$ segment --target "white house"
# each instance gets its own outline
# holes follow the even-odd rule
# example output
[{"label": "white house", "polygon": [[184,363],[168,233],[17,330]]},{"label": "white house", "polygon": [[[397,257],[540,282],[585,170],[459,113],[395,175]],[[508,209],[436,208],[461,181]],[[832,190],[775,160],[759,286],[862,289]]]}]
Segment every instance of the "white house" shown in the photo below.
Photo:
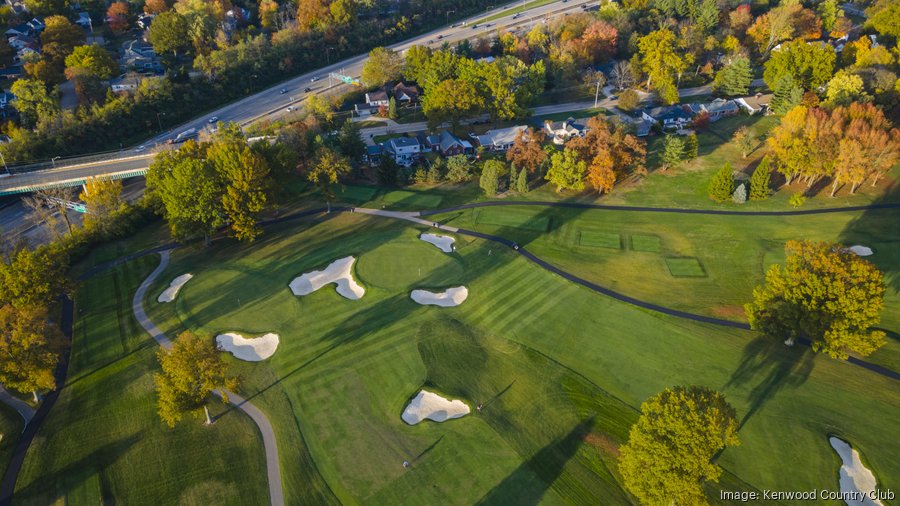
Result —
[{"label": "white house", "polygon": [[366,105],[367,104],[374,107],[385,106],[389,106],[389,98],[387,93],[383,90],[379,90],[371,92],[365,94]]},{"label": "white house", "polygon": [[482,135],[473,136],[479,145],[484,147],[489,150],[500,151],[504,151],[510,148],[521,132],[525,131],[528,127],[524,125],[519,125],[500,129],[493,129],[486,132]]},{"label": "white house", "polygon": [[142,77],[139,74],[129,73],[110,80],[110,89],[114,92],[132,92],[136,90],[142,81]]},{"label": "white house", "polygon": [[764,114],[769,114],[769,105],[773,96],[772,94],[762,94],[758,93],[752,96],[742,97],[735,99],[735,102],[749,114],[752,115],[762,112]]},{"label": "white house", "polygon": [[544,129],[547,134],[552,137],[553,144],[562,145],[569,139],[576,136],[583,137],[586,131],[586,125],[582,124],[571,117],[563,121],[553,121],[547,120],[544,124]]},{"label": "white house", "polygon": [[396,163],[403,166],[411,166],[421,153],[421,146],[418,140],[414,137],[395,137],[384,143],[384,152],[393,156]]}]

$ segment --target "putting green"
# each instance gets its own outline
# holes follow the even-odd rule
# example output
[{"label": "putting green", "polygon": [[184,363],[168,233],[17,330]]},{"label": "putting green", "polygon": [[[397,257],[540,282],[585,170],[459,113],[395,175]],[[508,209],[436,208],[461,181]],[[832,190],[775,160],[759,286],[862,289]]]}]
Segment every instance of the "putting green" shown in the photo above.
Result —
[{"label": "putting green", "polygon": [[666,258],[666,263],[670,274],[674,277],[705,277],[706,274],[700,262],[695,258]]},{"label": "putting green", "polygon": [[597,232],[584,230],[580,232],[579,241],[579,245],[587,247],[599,247],[611,249],[621,249],[621,239],[620,235],[615,233]]},{"label": "putting green", "polygon": [[360,254],[356,271],[360,282],[365,286],[373,286],[394,291],[401,291],[411,287],[440,287],[458,283],[463,277],[463,266],[453,257],[442,252],[433,246],[416,238],[403,237],[405,238],[380,245],[373,249]]}]

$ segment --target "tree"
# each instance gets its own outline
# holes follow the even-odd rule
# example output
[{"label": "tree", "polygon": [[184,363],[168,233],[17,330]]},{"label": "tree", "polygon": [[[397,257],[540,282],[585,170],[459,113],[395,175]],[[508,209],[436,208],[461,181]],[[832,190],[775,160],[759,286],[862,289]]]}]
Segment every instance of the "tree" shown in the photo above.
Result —
[{"label": "tree", "polygon": [[862,78],[858,75],[845,70],[841,70],[835,74],[833,78],[827,84],[826,98],[826,103],[831,106],[847,106],[854,102],[866,102],[869,98],[865,92],[864,84]]},{"label": "tree", "polygon": [[837,24],[838,19],[843,17],[843,11],[839,6],[837,0],[824,0],[817,6],[816,10],[822,22],[822,26],[826,31],[830,32],[834,30]]},{"label": "tree", "polygon": [[385,155],[387,156],[382,156],[378,165],[377,169],[378,183],[387,186],[397,185],[398,180],[398,175],[400,168],[393,157],[394,156]]},{"label": "tree", "polygon": [[0,66],[5,67],[8,65],[12,64],[16,55],[16,51],[10,46],[7,39],[4,37],[0,39]]},{"label": "tree", "polygon": [[731,197],[734,187],[733,170],[730,163],[726,162],[720,170],[715,173],[708,184],[708,191],[709,197],[718,203],[726,202]]},{"label": "tree", "polygon": [[579,191],[583,190],[584,186],[584,179],[586,172],[586,163],[579,159],[578,152],[573,149],[567,148],[562,152],[556,152],[551,157],[551,164],[545,179],[557,187],[556,191],[559,192],[563,189],[569,189]]},{"label": "tree", "polygon": [[58,360],[63,338],[62,333],[56,326],[48,322],[47,310],[44,306],[32,305],[17,307],[7,304],[0,306],[0,356],[4,356],[0,363],[0,383],[9,388],[22,392],[33,392],[35,402],[38,402],[38,391],[56,389],[54,373]]},{"label": "tree", "polygon": [[354,163],[362,158],[366,153],[366,146],[360,135],[360,129],[358,125],[348,118],[341,127],[338,133],[337,142],[340,153]]},{"label": "tree", "polygon": [[157,15],[168,10],[169,6],[166,0],[146,0],[144,7],[144,13],[151,15]]},{"label": "tree", "polygon": [[222,197],[222,208],[234,235],[238,240],[251,242],[262,232],[257,223],[257,217],[268,201],[271,190],[270,170],[264,158],[255,152],[247,145],[246,140],[239,126],[234,123],[230,123],[220,128],[212,144],[207,151],[207,159],[213,166],[219,178],[224,184],[224,191]]},{"label": "tree", "polygon": [[501,161],[492,159],[487,161],[483,164],[482,173],[480,179],[480,186],[481,188],[487,196],[495,196],[499,187],[499,179],[506,171],[506,165]]},{"label": "tree", "polygon": [[805,337],[811,339],[813,350],[840,359],[846,359],[850,351],[867,356],[885,343],[885,332],[873,329],[879,322],[884,302],[885,285],[883,275],[875,266],[839,245],[813,241],[789,241],[786,245],[787,258],[784,267],[775,264],[767,271],[765,284],[754,289],[752,302],[744,305],[752,328],[759,330],[779,339]]},{"label": "tree", "polygon": [[450,122],[451,130],[455,132],[461,119],[477,115],[484,107],[484,99],[472,83],[460,80],[448,80],[442,82],[426,93],[422,100],[422,110],[428,119],[429,127],[434,129],[445,122]]},{"label": "tree", "polygon": [[549,41],[549,37],[544,26],[540,24],[535,24],[525,37],[529,46],[535,53],[544,54],[546,53]]},{"label": "tree", "polygon": [[643,70],[648,74],[647,88],[654,86],[662,100],[668,104],[677,103],[679,98],[675,79],[681,75],[693,61],[693,55],[680,50],[675,43],[675,34],[667,29],[660,29],[640,38],[638,42],[640,60]]},{"label": "tree", "polygon": [[307,97],[305,106],[307,111],[314,116],[323,120],[328,123],[330,123],[334,116],[334,104],[326,98],[316,94],[311,94]]},{"label": "tree", "polygon": [[763,200],[769,197],[770,170],[769,157],[765,155],[755,169],[750,179],[750,192],[749,196],[750,200]]},{"label": "tree", "polygon": [[[539,61],[529,66],[511,55],[496,60],[493,64],[483,64],[477,65],[475,75],[469,76],[467,80],[472,83],[475,88],[483,93],[486,108],[494,121],[518,119],[524,117],[528,112],[527,106],[544,90],[545,78],[545,69],[543,61]],[[466,79],[467,75],[460,78]]]},{"label": "tree", "polygon": [[227,402],[226,390],[237,389],[238,379],[230,375],[220,353],[209,339],[200,337],[188,332],[184,332],[177,337],[170,350],[161,349],[156,353],[163,372],[154,375],[158,398],[158,409],[160,417],[170,428],[183,418],[183,414],[203,409],[206,417],[206,424],[212,423],[207,404],[214,392],[220,389],[223,402]]},{"label": "tree", "polygon": [[391,97],[389,101],[388,114],[389,119],[398,119],[398,112],[397,105],[395,97]]},{"label": "tree", "polygon": [[63,60],[75,47],[84,43],[86,39],[84,30],[80,27],[70,22],[66,17],[59,15],[48,16],[45,20],[45,28],[41,33],[41,41],[44,51],[45,57],[49,55],[53,59]]},{"label": "tree", "polygon": [[773,51],[772,55],[766,63],[763,78],[767,85],[774,90],[783,76],[791,76],[795,83],[807,90],[814,90],[825,84],[832,76],[836,55],[834,48],[826,44],[822,45],[808,44],[805,40],[797,39],[783,44],[777,51]]},{"label": "tree", "polygon": [[159,153],[149,167],[147,177],[147,185],[149,193],[161,202],[163,213],[173,237],[182,241],[199,235],[203,237],[208,245],[209,238],[225,221],[225,214],[222,204],[223,185],[213,166],[200,158],[204,155],[199,146],[193,141],[189,141],[176,151]]},{"label": "tree", "polygon": [[326,27],[328,18],[330,14],[328,3],[323,0],[297,0],[297,9],[296,20],[299,28],[304,31],[309,31]]},{"label": "tree", "polygon": [[661,158],[666,168],[677,166],[685,157],[685,142],[680,136],[674,135],[666,135],[663,142],[663,149]]},{"label": "tree", "polygon": [[400,79],[402,72],[402,68],[403,61],[401,56],[391,49],[382,47],[377,47],[370,51],[368,58],[363,65],[361,73],[361,80],[363,85],[367,87],[381,87],[389,83]]},{"label": "tree", "polygon": [[747,94],[753,78],[753,72],[751,67],[749,58],[743,55],[739,55],[734,57],[716,74],[713,87],[716,92],[726,96],[742,96]]},{"label": "tree", "polygon": [[405,53],[404,58],[404,62],[403,77],[408,80],[416,81],[420,84],[423,84],[420,73],[427,67],[432,55],[432,50],[427,46],[414,45],[409,47]]},{"label": "tree", "polygon": [[640,106],[640,99],[636,91],[631,89],[627,89],[619,94],[618,107],[626,111],[632,111],[636,109]]},{"label": "tree", "polygon": [[613,67],[610,73],[611,83],[619,90],[626,90],[634,86],[636,82],[634,70],[630,62],[626,60],[619,60]]},{"label": "tree", "polygon": [[802,10],[802,5],[794,2],[787,2],[771,9],[762,15],[757,17],[752,25],[747,30],[747,35],[749,39],[756,43],[758,52],[763,55],[767,54],[777,43],[792,38],[795,32],[794,19],[798,11]]},{"label": "tree", "polygon": [[533,173],[544,164],[547,158],[547,153],[543,150],[542,145],[544,135],[543,131],[535,131],[532,127],[519,132],[511,147],[506,151],[506,160],[512,164],[512,166]]},{"label": "tree", "polygon": [[678,386],[664,391],[642,403],[640,419],[631,428],[628,441],[621,449],[619,467],[625,486],[642,504],[664,506],[675,504],[708,505],[702,486],[705,481],[717,482],[722,470],[713,461],[714,456],[724,448],[738,445],[738,423],[735,410],[726,400],[723,394],[705,387],[695,386]]},{"label": "tree", "polygon": [[528,180],[528,172],[524,167],[519,173],[515,183],[515,187],[517,192],[521,194],[527,193],[529,191]]},{"label": "tree", "polygon": [[733,202],[737,204],[742,204],[746,202],[747,198],[747,192],[745,184],[741,183],[742,184],[738,184],[731,197]]},{"label": "tree", "polygon": [[735,132],[732,137],[732,140],[741,152],[742,158],[746,158],[757,146],[757,138],[755,137],[747,126],[740,126]]},{"label": "tree", "polygon": [[96,230],[103,234],[108,232],[113,223],[113,216],[125,206],[121,196],[122,190],[122,181],[99,177],[93,177],[86,180],[83,191],[79,197],[84,202],[88,211],[84,219],[84,225],[87,230]]},{"label": "tree", "polygon": [[123,1],[117,1],[110,4],[107,10],[106,16],[107,24],[114,33],[120,34],[128,29],[128,24],[129,8],[127,3]]},{"label": "tree", "polygon": [[465,155],[455,155],[447,158],[447,163],[448,171],[446,175],[446,179],[451,182],[457,183],[461,183],[469,180],[471,176],[471,164]]},{"label": "tree", "polygon": [[66,9],[68,3],[67,0],[25,0],[25,5],[28,11],[40,15],[47,15],[62,12]]},{"label": "tree", "polygon": [[356,3],[352,0],[334,0],[329,7],[330,14],[335,24],[339,26],[345,26],[349,25],[355,21],[357,16],[357,8]]},{"label": "tree", "polygon": [[581,159],[587,163],[587,178],[592,187],[601,193],[611,191],[616,181],[634,172],[641,172],[645,170],[646,149],[644,143],[619,124],[615,124],[598,115],[590,118],[587,123],[585,136],[572,138],[565,146],[576,151]]},{"label": "tree", "polygon": [[687,136],[684,145],[684,159],[689,160],[693,160],[698,156],[699,150],[699,142],[696,133],[693,132]]},{"label": "tree", "polygon": [[868,18],[867,24],[871,26],[881,34],[891,36],[896,40],[900,40],[900,6],[896,1],[890,0],[879,0],[866,10]]},{"label": "tree", "polygon": [[48,119],[57,115],[59,111],[59,106],[56,100],[50,97],[43,82],[31,79],[19,79],[11,84],[11,91],[15,98],[13,105],[19,113],[24,125],[30,127],[35,126],[39,119]]},{"label": "tree", "polygon": [[186,18],[174,10],[163,12],[156,17],[150,27],[148,39],[155,51],[159,54],[171,53],[177,58],[179,51],[187,50],[190,46],[192,40],[189,34],[190,27]]},{"label": "tree", "polygon": [[772,110],[776,114],[781,115],[785,114],[796,106],[800,104],[803,94],[803,89],[795,83],[793,78],[789,75],[785,75],[780,77],[774,89],[773,97],[770,105]]},{"label": "tree", "polygon": [[10,258],[8,263],[0,262],[0,305],[10,305],[16,308],[35,307],[45,305],[66,287],[65,274],[67,268],[67,259],[62,249],[45,247],[34,249],[23,248],[9,254]]},{"label": "tree", "polygon": [[70,55],[65,58],[66,72],[66,76],[70,79],[75,76],[78,72],[82,72],[96,79],[105,80],[111,78],[119,72],[119,65],[107,51],[98,45],[94,44],[75,47]]},{"label": "tree", "polygon": [[325,198],[329,202],[335,198],[332,187],[345,175],[349,173],[351,169],[349,162],[343,157],[332,150],[325,147],[322,147],[317,150],[315,160],[307,176],[308,180],[316,185]]}]

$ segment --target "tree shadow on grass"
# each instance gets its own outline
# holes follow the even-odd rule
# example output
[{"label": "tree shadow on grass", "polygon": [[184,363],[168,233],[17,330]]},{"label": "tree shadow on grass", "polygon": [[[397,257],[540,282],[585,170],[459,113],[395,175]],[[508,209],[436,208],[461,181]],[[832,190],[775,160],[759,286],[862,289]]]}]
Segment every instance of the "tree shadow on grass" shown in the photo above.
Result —
[{"label": "tree shadow on grass", "polygon": [[[594,421],[592,417],[576,425],[563,437],[554,441],[536,453],[521,465],[476,503],[480,505],[508,504],[525,505],[538,505],[556,480],[561,475],[566,464],[577,452],[582,445],[584,436],[589,433]],[[536,475],[539,479],[535,480]]]},{"label": "tree shadow on grass", "polygon": [[82,458],[54,472],[47,477],[36,479],[24,487],[17,489],[14,498],[20,498],[19,503],[29,498],[37,498],[49,493],[51,496],[45,499],[56,499],[55,495],[60,494],[64,495],[76,489],[93,475],[98,473],[111,466],[133,446],[143,439],[145,431],[140,431],[128,436],[101,446]]},{"label": "tree shadow on grass", "polygon": [[777,339],[770,336],[762,336],[745,345],[741,362],[723,388],[752,386],[748,394],[749,408],[739,423],[741,427],[753,416],[762,409],[767,402],[785,387],[798,387],[805,383],[813,369],[815,354],[810,348],[799,344],[789,348]]}]

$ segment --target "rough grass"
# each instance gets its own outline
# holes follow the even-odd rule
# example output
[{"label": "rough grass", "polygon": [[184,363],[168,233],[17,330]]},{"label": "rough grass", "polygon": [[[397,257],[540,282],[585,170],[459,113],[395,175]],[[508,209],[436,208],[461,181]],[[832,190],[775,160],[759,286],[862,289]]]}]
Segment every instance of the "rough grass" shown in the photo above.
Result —
[{"label": "rough grass", "polygon": [[12,453],[24,427],[22,418],[15,410],[4,404],[0,403],[0,435],[2,435],[2,440],[0,440],[0,476],[4,475],[12,455]]},{"label": "rough grass", "polygon": [[621,238],[619,234],[611,233],[588,231],[580,231],[579,244],[586,247],[599,247],[613,249],[621,249]]},{"label": "rough grass", "polygon": [[550,225],[550,219],[541,215],[541,211],[521,208],[504,209],[496,208],[482,208],[474,211],[475,220],[478,224],[487,225],[495,225],[501,227],[519,228],[531,231],[542,232],[546,232]]},{"label": "rough grass", "polygon": [[[254,423],[237,412],[230,412],[219,418],[213,426],[205,427],[198,416],[189,416],[174,429],[167,429],[158,418],[152,376],[158,369],[156,357],[157,344],[136,324],[131,311],[131,298],[138,284],[154,268],[159,257],[153,256],[134,261],[86,281],[76,292],[76,320],[74,341],[67,384],[29,451],[17,483],[15,504],[97,504],[101,502],[125,504],[263,504],[268,502],[262,446]],[[212,405],[213,414],[223,414],[224,406]]]},{"label": "rough grass", "polygon": [[[526,502],[626,503],[611,456],[624,438],[641,402],[666,386],[701,383],[723,391],[742,417],[741,446],[724,451],[718,462],[727,469],[722,483],[709,489],[715,503],[717,487],[755,489],[836,488],[838,461],[826,440],[829,433],[840,434],[862,452],[885,488],[898,488],[900,440],[897,426],[883,422],[900,417],[900,398],[893,382],[864,370],[747,332],[699,324],[650,313],[591,292],[540,269],[511,252],[476,240],[462,239],[450,262],[427,259],[434,248],[416,239],[419,231],[405,224],[350,213],[273,229],[251,247],[221,242],[208,249],[179,251],[164,279],[187,271],[196,274],[173,306],[155,307],[155,318],[168,327],[187,326],[212,337],[220,329],[247,328],[277,330],[283,338],[277,353],[267,362],[238,364],[248,392],[279,428],[290,426],[308,447],[313,472],[306,481],[285,480],[294,491],[320,487],[321,479],[340,501],[382,504],[408,501],[412,490],[423,503]],[[593,279],[603,270],[633,280],[636,272],[650,270],[645,263],[626,269],[608,259],[646,257],[658,262],[645,283],[660,293],[680,293],[696,305],[696,291],[666,292],[664,287],[679,280],[668,275],[662,257],[598,249],[579,254],[560,238],[576,238],[583,225],[578,212],[556,214],[528,212],[509,213],[514,224],[543,219],[555,226],[546,235],[526,228],[464,223],[468,226],[513,232],[530,249]],[[361,301],[348,301],[328,287],[306,297],[293,297],[286,285],[293,276],[347,254],[359,254],[358,279],[368,290]],[[398,418],[411,394],[428,385],[471,403],[484,402],[486,409],[455,421],[407,426]],[[470,298],[457,308],[421,307],[408,299],[409,290],[419,286],[467,285]],[[717,262],[695,254],[712,273],[724,267],[735,246],[726,237],[701,243]],[[391,265],[424,268],[396,286],[377,280],[377,271]],[[288,475],[308,464],[294,456],[292,442],[279,439]],[[622,233],[658,233],[649,223],[625,220]],[[693,244],[674,232],[664,238],[664,253]],[[616,224],[619,216],[585,215],[585,221]],[[690,231],[707,225],[693,217],[681,226]],[[656,215],[645,218],[660,228],[671,224]],[[735,288],[726,284],[717,290],[727,299]],[[286,396],[288,402],[275,405],[271,392]],[[734,234],[756,229],[736,224]],[[703,286],[709,278],[682,281]],[[414,464],[408,471],[400,465],[404,459]],[[472,211],[458,215],[475,222]],[[756,234],[772,236],[764,226]]]},{"label": "rough grass", "polygon": [[696,258],[666,258],[666,263],[670,274],[675,277],[705,277],[706,275],[702,266]]},{"label": "rough grass", "polygon": [[378,192],[378,189],[374,187],[351,185],[342,185],[336,190],[335,195],[338,201],[366,202],[372,200]]},{"label": "rough grass", "polygon": [[634,251],[642,252],[661,253],[661,242],[659,236],[647,235],[631,235],[631,249]]},{"label": "rough grass", "polygon": [[398,205],[406,207],[411,207],[419,209],[426,208],[437,208],[441,203],[442,197],[436,194],[401,190],[389,191],[382,197],[382,201],[389,206]]}]

